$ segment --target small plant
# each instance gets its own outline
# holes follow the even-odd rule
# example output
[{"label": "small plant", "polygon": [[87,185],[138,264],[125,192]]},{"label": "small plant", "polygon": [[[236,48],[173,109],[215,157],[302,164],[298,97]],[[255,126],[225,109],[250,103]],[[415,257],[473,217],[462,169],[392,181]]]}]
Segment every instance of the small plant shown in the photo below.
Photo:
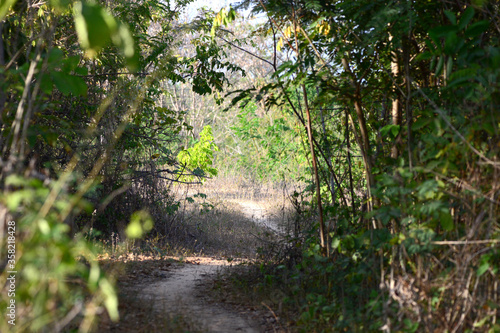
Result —
[{"label": "small plant", "polygon": [[180,152],[177,157],[178,161],[186,168],[192,171],[192,175],[186,176],[182,176],[180,180],[191,181],[198,179],[203,182],[206,177],[217,176],[217,169],[213,167],[213,153],[219,150],[217,146],[214,142],[214,138],[212,134],[212,129],[210,125],[206,125],[200,133],[200,140],[191,147]]}]

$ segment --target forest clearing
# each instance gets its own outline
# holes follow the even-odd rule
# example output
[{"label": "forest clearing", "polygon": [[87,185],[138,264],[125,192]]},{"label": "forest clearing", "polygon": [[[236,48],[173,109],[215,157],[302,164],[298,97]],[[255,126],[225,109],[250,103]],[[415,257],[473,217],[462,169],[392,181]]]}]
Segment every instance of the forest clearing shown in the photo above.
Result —
[{"label": "forest clearing", "polygon": [[211,2],[183,0],[0,0],[0,332],[308,332],[500,332],[500,3],[496,0],[254,0]]}]

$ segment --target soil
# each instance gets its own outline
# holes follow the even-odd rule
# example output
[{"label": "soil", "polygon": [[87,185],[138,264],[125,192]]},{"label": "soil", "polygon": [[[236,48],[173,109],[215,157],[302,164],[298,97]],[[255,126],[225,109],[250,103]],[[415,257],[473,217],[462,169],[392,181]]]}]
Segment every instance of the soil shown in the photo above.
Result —
[{"label": "soil", "polygon": [[271,219],[268,218],[266,211],[262,204],[254,201],[238,201],[237,203],[242,207],[242,211],[247,218],[254,221],[255,223],[263,225],[277,233],[283,233],[279,226],[271,222]]},{"label": "soil", "polygon": [[190,319],[195,321],[196,326],[203,327],[203,332],[237,332],[256,333],[260,331],[259,325],[243,313],[225,308],[219,304],[211,304],[203,294],[203,290],[198,290],[197,286],[201,281],[211,277],[224,266],[228,265],[228,260],[219,260],[211,258],[204,258],[196,257],[194,258],[186,258],[189,263],[185,264],[171,271],[169,277],[141,288],[142,292],[141,298],[147,301],[155,304],[154,309],[163,313],[167,313],[171,316],[189,316]]},{"label": "soil", "polygon": [[[140,255],[134,257],[102,258],[104,266],[113,267],[117,265],[125,266],[126,274],[119,274],[118,285],[120,292],[120,308],[121,318],[119,323],[113,323],[107,318],[102,319],[98,332],[215,332],[219,333],[230,332],[276,332],[274,318],[268,318],[270,314],[245,305],[232,305],[214,301],[215,298],[209,296],[210,287],[217,278],[217,273],[222,269],[235,264],[242,264],[242,260],[204,257],[189,257],[183,258],[163,257],[159,259]],[[278,226],[271,224],[267,218],[265,209],[256,202],[244,201],[239,203],[245,216],[256,223],[263,224],[274,231],[279,232]],[[174,322],[181,322],[178,326],[172,327]]]}]

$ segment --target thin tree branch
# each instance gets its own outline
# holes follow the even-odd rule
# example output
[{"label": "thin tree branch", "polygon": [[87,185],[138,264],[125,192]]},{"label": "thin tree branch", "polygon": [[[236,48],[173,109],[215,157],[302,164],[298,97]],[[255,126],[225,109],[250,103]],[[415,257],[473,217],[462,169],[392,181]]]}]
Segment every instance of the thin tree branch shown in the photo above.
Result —
[{"label": "thin tree branch", "polygon": [[220,36],[216,36],[221,39],[230,45],[252,56],[268,64],[274,68],[275,68],[275,65],[269,61],[247,50],[238,46],[222,37]]}]

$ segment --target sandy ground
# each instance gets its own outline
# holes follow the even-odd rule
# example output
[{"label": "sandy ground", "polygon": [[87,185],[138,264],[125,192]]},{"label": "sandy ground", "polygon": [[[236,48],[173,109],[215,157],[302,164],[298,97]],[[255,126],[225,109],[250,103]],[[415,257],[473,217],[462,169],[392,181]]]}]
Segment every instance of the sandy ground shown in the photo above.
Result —
[{"label": "sandy ground", "polygon": [[279,226],[271,222],[267,215],[266,209],[262,205],[257,202],[253,201],[242,201],[238,200],[240,201],[235,201],[242,207],[242,211],[248,219],[252,219],[255,223],[264,225],[279,234],[282,233]]},{"label": "sandy ground", "polygon": [[[203,332],[211,332],[224,333],[239,332],[256,333],[261,331],[259,323],[252,319],[248,313],[239,313],[235,310],[230,310],[218,304],[209,303],[203,295],[203,291],[195,287],[215,273],[223,267],[229,265],[228,261],[202,257],[189,257],[184,259],[185,263],[170,271],[166,277],[147,285],[142,286],[140,298],[153,304],[155,311],[160,311],[162,315],[168,315],[172,317],[179,316],[187,317],[195,322],[198,327],[204,327]],[[279,227],[271,223],[267,217],[265,208],[257,202],[251,201],[238,201],[245,216],[256,223],[263,224],[275,232],[280,233]],[[234,260],[231,264],[238,264]]]},{"label": "sandy ground", "polygon": [[149,302],[153,302],[155,311],[159,311],[172,317],[179,316],[187,317],[196,323],[198,327],[204,327],[203,332],[221,332],[219,333],[240,332],[255,333],[259,332],[259,325],[244,315],[227,309],[217,304],[211,304],[207,301],[196,287],[199,282],[228,264],[227,260],[221,260],[206,258],[191,257],[185,259],[186,263],[176,269],[171,270],[167,278],[146,286],[143,286],[141,298]]}]

